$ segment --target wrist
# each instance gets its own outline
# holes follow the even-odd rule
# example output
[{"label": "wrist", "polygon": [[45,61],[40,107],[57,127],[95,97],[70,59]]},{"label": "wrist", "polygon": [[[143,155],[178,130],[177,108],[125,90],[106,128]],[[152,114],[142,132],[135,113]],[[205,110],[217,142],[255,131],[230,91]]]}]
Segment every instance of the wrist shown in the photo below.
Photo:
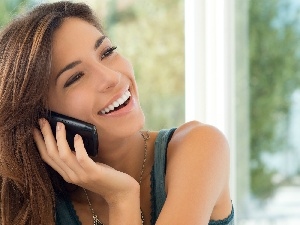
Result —
[{"label": "wrist", "polygon": [[124,188],[118,189],[120,190],[106,191],[106,192],[103,196],[110,208],[111,207],[112,208],[122,206],[125,202],[129,202],[133,200],[138,200],[139,202],[140,196],[140,186],[136,181],[127,186],[126,184],[126,189]]},{"label": "wrist", "polygon": [[125,195],[121,197],[120,196],[108,203],[109,207],[109,216],[110,224],[114,224],[135,225],[140,225],[142,224],[140,204],[140,196],[139,187],[137,192],[137,190],[132,190],[132,192],[128,193]]}]

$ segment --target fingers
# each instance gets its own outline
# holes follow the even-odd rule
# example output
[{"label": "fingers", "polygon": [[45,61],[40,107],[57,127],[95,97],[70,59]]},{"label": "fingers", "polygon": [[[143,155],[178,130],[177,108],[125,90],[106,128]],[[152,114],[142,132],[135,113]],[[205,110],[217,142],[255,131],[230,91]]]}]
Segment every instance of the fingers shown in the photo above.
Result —
[{"label": "fingers", "polygon": [[[68,182],[72,182],[72,177],[75,177],[74,172],[68,165],[74,163],[72,159],[76,159],[75,158],[70,149],[66,140],[66,136],[64,126],[62,123],[58,124],[56,131],[56,138],[60,141],[56,141],[53,135],[50,125],[46,119],[40,119],[39,122],[42,134],[39,132],[40,136],[37,140],[39,145],[38,146],[42,159],[54,169]],[[38,133],[36,135],[38,138]]]},{"label": "fingers", "polygon": [[64,124],[60,122],[57,122],[56,129],[56,142],[57,148],[56,146],[55,152],[59,154],[59,158],[64,162],[68,164],[69,160],[73,158],[72,157],[74,158],[67,141],[66,138],[66,132]]},{"label": "fingers", "polygon": [[57,163],[56,164],[48,154],[45,142],[43,136],[40,131],[36,128],[34,128],[33,133],[34,140],[37,146],[37,147],[42,159],[55,170],[60,174],[63,176],[61,177],[65,177],[67,176],[63,170],[59,167]]},{"label": "fingers", "polygon": [[[73,173],[72,175],[70,172],[69,176],[73,182],[80,182],[80,178],[85,176],[86,171],[83,171],[87,169],[87,165],[93,165],[95,164],[93,160],[88,156],[85,148],[84,147],[83,141],[79,134],[75,135],[74,140],[75,153],[70,150],[68,143],[66,139],[66,132],[65,127],[63,123],[57,123],[56,135],[59,157],[67,167],[67,169],[70,169]],[[82,167],[83,164],[85,168]]]},{"label": "fingers", "polygon": [[92,171],[96,165],[94,161],[88,156],[84,146],[82,138],[78,135],[74,138],[74,142],[76,153],[72,152],[70,148],[66,139],[66,132],[65,127],[63,123],[58,122],[56,128],[56,141],[53,135],[50,125],[47,120],[43,119],[40,122],[42,134],[44,137],[44,141],[42,138],[40,133],[40,150],[42,158],[54,169],[61,174],[64,179],[68,182],[73,183],[78,185],[86,183],[86,179],[87,175],[92,175],[87,171]]},{"label": "fingers", "polygon": [[88,155],[84,146],[83,140],[81,136],[77,134],[76,134],[74,138],[74,145],[76,153],[76,157],[78,162],[81,166],[82,168],[87,170],[91,169],[92,171],[92,167],[96,164],[95,163]]}]

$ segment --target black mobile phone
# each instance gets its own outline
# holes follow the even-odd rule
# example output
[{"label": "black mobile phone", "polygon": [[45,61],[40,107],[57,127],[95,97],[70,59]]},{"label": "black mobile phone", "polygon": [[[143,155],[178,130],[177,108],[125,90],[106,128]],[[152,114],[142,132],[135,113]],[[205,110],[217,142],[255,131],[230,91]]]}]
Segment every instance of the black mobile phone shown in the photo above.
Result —
[{"label": "black mobile phone", "polygon": [[66,133],[66,138],[68,142],[69,146],[73,151],[75,150],[74,145],[74,137],[77,133],[78,134],[82,137],[85,149],[86,149],[88,155],[93,157],[97,155],[98,153],[98,137],[96,127],[92,124],[64,115],[51,111],[49,111],[48,116],[48,120],[50,124],[52,131],[55,137],[56,131],[56,126],[57,122],[61,122],[65,125]]}]

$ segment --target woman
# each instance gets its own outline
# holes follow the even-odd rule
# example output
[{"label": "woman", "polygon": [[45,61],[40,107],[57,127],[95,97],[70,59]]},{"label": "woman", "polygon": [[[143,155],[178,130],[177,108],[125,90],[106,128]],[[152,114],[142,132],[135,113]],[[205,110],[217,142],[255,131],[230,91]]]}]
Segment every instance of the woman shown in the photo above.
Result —
[{"label": "woman", "polygon": [[[141,131],[144,123],[144,116],[139,104],[137,88],[131,64],[117,52],[88,6],[69,2],[59,2],[39,6],[24,16],[16,19],[3,30],[0,37],[0,115],[1,153],[0,157],[1,185],[1,224],[81,224],[85,225],[94,224],[158,224],[233,224],[233,209],[229,193],[229,149],[224,136],[215,128],[195,121],[184,124],[176,129],[164,130],[157,132]],[[99,143],[99,154],[93,158],[87,155],[81,136],[75,134],[74,141],[75,151],[71,150],[66,139],[65,125],[57,122],[55,137],[49,124],[47,114],[49,110],[93,124],[97,127]]]}]

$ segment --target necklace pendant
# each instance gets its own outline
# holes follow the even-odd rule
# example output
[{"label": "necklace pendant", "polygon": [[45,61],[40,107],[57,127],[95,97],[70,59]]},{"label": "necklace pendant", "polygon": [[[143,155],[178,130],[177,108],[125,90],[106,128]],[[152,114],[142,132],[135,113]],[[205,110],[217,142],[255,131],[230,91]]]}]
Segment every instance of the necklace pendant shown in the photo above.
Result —
[{"label": "necklace pendant", "polygon": [[94,215],[93,218],[93,225],[104,225],[97,217],[97,215]]}]

